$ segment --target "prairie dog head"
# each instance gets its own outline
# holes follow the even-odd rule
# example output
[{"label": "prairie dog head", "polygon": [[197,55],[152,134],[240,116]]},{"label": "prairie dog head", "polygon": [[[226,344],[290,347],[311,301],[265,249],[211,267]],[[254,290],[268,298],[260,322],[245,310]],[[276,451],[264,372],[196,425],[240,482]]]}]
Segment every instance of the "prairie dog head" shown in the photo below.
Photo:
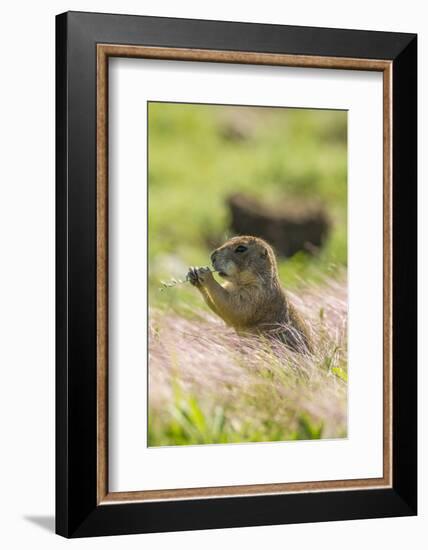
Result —
[{"label": "prairie dog head", "polygon": [[212,265],[219,275],[229,281],[240,284],[265,283],[270,281],[277,276],[277,268],[275,256],[271,247],[264,241],[256,237],[248,236],[238,236],[230,239],[212,253],[211,256]]}]

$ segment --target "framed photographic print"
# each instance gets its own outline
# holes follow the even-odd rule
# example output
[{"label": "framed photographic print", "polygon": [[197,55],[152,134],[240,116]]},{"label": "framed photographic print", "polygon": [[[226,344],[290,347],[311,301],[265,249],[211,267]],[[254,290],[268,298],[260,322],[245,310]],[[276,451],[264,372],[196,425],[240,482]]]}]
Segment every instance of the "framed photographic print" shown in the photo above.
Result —
[{"label": "framed photographic print", "polygon": [[71,537],[414,515],[417,509],[416,436],[416,83],[417,37],[409,34],[69,12],[56,17],[57,226],[56,517],[58,534]]}]

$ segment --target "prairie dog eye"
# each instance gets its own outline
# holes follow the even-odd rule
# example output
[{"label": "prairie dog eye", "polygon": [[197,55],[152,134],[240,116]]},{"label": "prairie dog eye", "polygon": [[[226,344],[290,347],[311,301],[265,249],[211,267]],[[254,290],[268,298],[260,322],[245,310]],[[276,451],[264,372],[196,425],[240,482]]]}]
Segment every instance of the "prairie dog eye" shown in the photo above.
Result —
[{"label": "prairie dog eye", "polygon": [[247,251],[247,247],[243,245],[239,245],[235,250],[236,253],[242,253],[246,251]]}]

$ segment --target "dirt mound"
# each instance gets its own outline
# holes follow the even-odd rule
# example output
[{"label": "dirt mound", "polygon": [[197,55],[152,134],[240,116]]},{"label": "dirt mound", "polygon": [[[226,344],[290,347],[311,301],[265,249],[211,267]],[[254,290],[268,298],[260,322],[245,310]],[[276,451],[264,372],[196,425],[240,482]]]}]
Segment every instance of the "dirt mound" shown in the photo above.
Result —
[{"label": "dirt mound", "polygon": [[331,222],[327,213],[321,204],[313,202],[301,202],[294,200],[287,200],[275,205],[269,205],[254,198],[243,194],[234,194],[227,201],[231,216],[231,228],[234,234],[250,234],[264,239],[270,243],[279,255],[289,257],[300,251],[315,253],[322,247],[329,233],[331,226]]}]

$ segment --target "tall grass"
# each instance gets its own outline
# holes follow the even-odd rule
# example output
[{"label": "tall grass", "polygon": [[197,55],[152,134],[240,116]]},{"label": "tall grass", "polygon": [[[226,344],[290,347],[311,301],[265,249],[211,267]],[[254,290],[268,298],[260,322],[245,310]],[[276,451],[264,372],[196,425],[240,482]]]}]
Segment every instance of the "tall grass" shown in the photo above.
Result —
[{"label": "tall grass", "polygon": [[310,323],[315,343],[314,355],[295,354],[279,343],[260,337],[241,337],[215,317],[203,310],[193,311],[187,317],[155,309],[150,310],[149,361],[149,445],[154,446],[334,438],[346,437],[347,413],[347,385],[346,332],[347,306],[345,281],[328,280],[323,286],[309,287],[298,295],[291,295],[292,300]]}]

